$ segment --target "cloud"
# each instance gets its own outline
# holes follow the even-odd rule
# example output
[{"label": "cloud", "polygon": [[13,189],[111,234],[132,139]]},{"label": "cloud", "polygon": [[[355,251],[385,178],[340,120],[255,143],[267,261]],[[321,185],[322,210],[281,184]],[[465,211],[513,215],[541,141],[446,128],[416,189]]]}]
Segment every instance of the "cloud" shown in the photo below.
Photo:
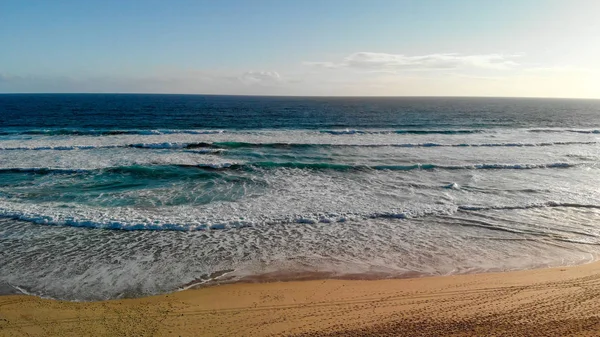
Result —
[{"label": "cloud", "polygon": [[387,71],[414,70],[442,70],[462,68],[479,68],[501,70],[510,69],[519,65],[511,59],[518,57],[518,55],[486,54],[472,55],[463,55],[452,53],[423,55],[419,56],[408,56],[401,54],[378,53],[372,52],[357,52],[346,57],[339,62],[306,62],[303,64],[307,65],[334,69],[338,68],[359,69],[364,70]]},{"label": "cloud", "polygon": [[272,71],[247,71],[237,78],[243,83],[249,85],[266,85],[278,83],[282,80],[280,75],[276,72]]},{"label": "cloud", "polygon": [[13,79],[15,78],[6,74],[0,73],[0,83],[4,82],[8,82],[12,79]]},{"label": "cloud", "polygon": [[525,71],[535,73],[568,73],[593,72],[597,72],[597,69],[585,68],[574,66],[566,65],[568,66],[558,66],[540,67],[536,67],[525,69]]},{"label": "cloud", "polygon": [[0,71],[0,93],[31,92],[65,92],[69,93],[84,92],[118,92],[161,93],[176,93],[235,94],[285,94],[290,86],[298,85],[302,79],[295,79],[288,76],[282,76],[276,71],[215,72],[189,69],[162,69],[158,71],[153,70],[142,76],[126,76],[122,75],[114,76],[81,76],[77,77],[63,76],[50,76],[36,75],[18,76]]},{"label": "cloud", "polygon": [[[141,76],[128,76],[123,74],[100,76],[51,76],[15,74],[0,71],[0,93],[20,92],[88,92],[219,94],[260,95],[300,95],[417,96],[527,96],[550,97],[599,97],[600,79],[597,70],[572,67],[561,67],[550,64],[522,64],[509,71],[488,70],[472,65],[487,59],[462,56],[460,61],[442,63],[437,61],[440,57],[388,57],[363,56],[343,59],[338,63],[324,62],[313,66],[343,68],[338,71],[320,71],[314,68],[293,71],[281,69],[286,72],[231,70],[232,71],[170,68],[151,69]],[[438,69],[434,71],[411,71],[414,69]],[[362,71],[350,71],[350,69],[367,69]],[[510,57],[502,57],[506,61],[511,61]]]}]

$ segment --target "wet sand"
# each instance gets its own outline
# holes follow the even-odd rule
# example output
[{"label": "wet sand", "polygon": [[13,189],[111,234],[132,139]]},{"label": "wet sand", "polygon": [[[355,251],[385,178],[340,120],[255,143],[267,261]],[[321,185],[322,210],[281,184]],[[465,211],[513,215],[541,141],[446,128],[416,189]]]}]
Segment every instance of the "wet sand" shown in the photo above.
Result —
[{"label": "wet sand", "polygon": [[593,336],[600,335],[600,262],[587,265],[513,272],[387,280],[320,280],[285,282],[228,284],[145,298],[83,303],[65,302],[20,295],[0,296],[0,336],[372,336],[567,336],[572,335]]}]

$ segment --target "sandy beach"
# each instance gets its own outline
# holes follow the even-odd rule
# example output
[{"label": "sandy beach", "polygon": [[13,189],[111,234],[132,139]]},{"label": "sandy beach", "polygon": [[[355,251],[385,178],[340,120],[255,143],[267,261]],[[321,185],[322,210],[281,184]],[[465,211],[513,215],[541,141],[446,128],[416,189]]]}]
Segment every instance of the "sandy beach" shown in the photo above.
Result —
[{"label": "sandy beach", "polygon": [[79,303],[40,299],[32,296],[13,295],[0,297],[0,336],[281,336],[367,336],[371,335],[406,336],[472,335],[537,336],[600,335],[600,262],[580,266],[511,272],[403,279],[365,281],[355,280],[314,280],[308,281],[228,284],[145,298]]}]

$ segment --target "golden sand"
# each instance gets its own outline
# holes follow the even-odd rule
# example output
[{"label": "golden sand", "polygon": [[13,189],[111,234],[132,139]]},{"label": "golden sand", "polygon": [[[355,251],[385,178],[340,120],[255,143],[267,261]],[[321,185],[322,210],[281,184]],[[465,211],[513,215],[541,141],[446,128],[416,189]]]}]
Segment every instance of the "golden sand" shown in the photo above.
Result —
[{"label": "golden sand", "polygon": [[0,296],[0,336],[359,336],[464,336],[560,336],[579,335],[600,336],[600,262],[581,266],[500,273],[370,281],[332,280],[229,284],[145,298],[84,303],[75,303],[41,299],[29,296]]}]

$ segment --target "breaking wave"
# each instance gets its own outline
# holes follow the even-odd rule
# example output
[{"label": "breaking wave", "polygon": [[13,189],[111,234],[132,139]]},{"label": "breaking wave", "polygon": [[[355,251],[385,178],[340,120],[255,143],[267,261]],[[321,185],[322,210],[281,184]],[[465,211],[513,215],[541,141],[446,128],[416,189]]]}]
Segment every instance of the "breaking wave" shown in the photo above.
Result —
[{"label": "breaking wave", "polygon": [[433,143],[409,143],[363,144],[338,144],[294,143],[262,143],[240,142],[195,142],[189,143],[173,142],[151,143],[139,143],[120,145],[83,145],[61,146],[15,147],[0,147],[0,150],[9,151],[45,151],[49,150],[60,151],[100,149],[123,148],[158,149],[202,149],[199,153],[219,153],[224,149],[251,148],[300,148],[355,147],[396,147],[407,148],[448,147],[458,148],[465,147],[541,147],[558,146],[581,145],[599,145],[600,142],[594,141],[566,141],[564,142],[514,143],[465,143],[455,144]]},{"label": "breaking wave", "polygon": [[176,129],[170,130],[126,130],[112,129],[108,130],[86,129],[45,129],[37,130],[32,130],[1,131],[0,135],[29,135],[52,136],[100,136],[123,135],[156,135],[179,134],[194,134],[198,135],[205,134],[218,134],[226,131],[220,130],[180,130]]},{"label": "breaking wave", "polygon": [[580,166],[583,164],[562,163],[522,164],[483,164],[461,165],[420,164],[400,165],[354,165],[318,162],[317,163],[295,162],[276,162],[264,161],[266,162],[230,163],[205,163],[193,165],[189,164],[169,165],[149,165],[145,166],[139,165],[119,167],[109,167],[97,169],[87,169],[83,168],[75,169],[71,169],[44,167],[28,167],[0,168],[0,174],[7,173],[26,173],[43,175],[48,174],[67,174],[98,173],[106,172],[115,173],[136,173],[151,174],[154,172],[167,172],[171,170],[180,168],[204,170],[208,171],[233,170],[274,169],[280,168],[314,170],[332,170],[336,171],[369,170],[405,171],[420,170],[514,170],[568,168]]},{"label": "breaking wave", "polygon": [[[66,226],[129,231],[146,230],[159,231],[163,230],[174,231],[223,230],[269,225],[276,223],[320,224],[341,223],[352,221],[360,221],[368,219],[412,219],[433,216],[441,217],[453,215],[458,212],[501,210],[522,210],[540,208],[567,208],[600,209],[600,205],[589,204],[567,203],[549,201],[549,202],[520,205],[505,205],[475,206],[465,205],[427,209],[408,209],[400,211],[395,210],[386,212],[335,214],[310,214],[287,216],[257,220],[231,220],[213,221],[204,223],[196,221],[187,222],[163,222],[151,219],[142,222],[134,216],[130,219],[108,219],[104,217],[97,218],[97,215],[103,213],[93,209],[85,211],[80,210],[79,215],[68,215],[58,212],[54,214],[42,214],[36,211],[5,208],[0,202],[0,217],[16,219],[42,225]],[[504,227],[486,223],[485,228],[496,230],[501,229],[507,231]],[[462,222],[474,222],[474,219],[463,219]],[[526,233],[519,230],[511,229],[514,233]],[[544,234],[542,231],[537,234]]]}]

